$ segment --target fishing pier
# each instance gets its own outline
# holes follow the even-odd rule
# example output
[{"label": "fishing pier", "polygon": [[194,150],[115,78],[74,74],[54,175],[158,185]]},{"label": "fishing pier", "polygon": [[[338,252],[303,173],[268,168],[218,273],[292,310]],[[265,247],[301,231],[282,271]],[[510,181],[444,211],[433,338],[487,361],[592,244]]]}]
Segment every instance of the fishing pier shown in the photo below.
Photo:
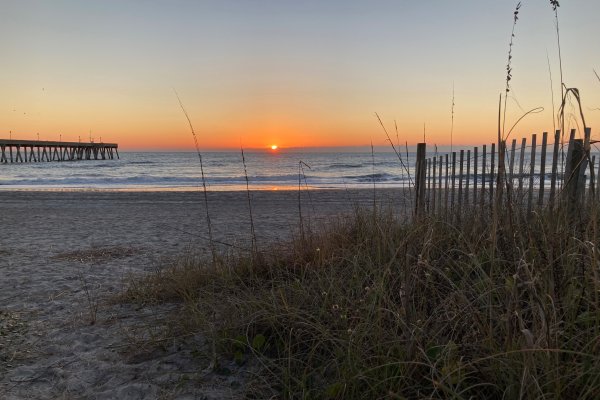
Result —
[{"label": "fishing pier", "polygon": [[118,149],[118,144],[114,143],[74,142],[50,141],[24,140],[0,139],[0,163],[15,163],[38,162],[65,161],[94,160],[102,160],[119,158]]}]

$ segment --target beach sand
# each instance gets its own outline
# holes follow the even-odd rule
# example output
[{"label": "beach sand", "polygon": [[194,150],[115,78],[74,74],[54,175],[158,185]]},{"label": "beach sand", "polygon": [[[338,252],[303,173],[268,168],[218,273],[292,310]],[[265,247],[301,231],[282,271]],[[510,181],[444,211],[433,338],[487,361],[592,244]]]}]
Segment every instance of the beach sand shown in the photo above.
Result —
[{"label": "beach sand", "polygon": [[[234,398],[244,386],[245,373],[232,365],[233,374],[226,376],[213,373],[199,374],[208,364],[208,358],[191,350],[205,351],[204,337],[184,338],[185,342],[165,341],[163,346],[144,346],[151,335],[161,336],[159,320],[167,318],[176,304],[138,306],[115,302],[113,298],[124,291],[130,278],[172,265],[178,258],[190,253],[206,255],[209,245],[203,194],[197,192],[0,191],[0,399],[63,399]],[[259,247],[290,238],[299,223],[298,191],[254,191],[252,195],[253,216]],[[208,192],[208,208],[215,239],[228,245],[220,245],[221,249],[247,248],[250,238],[247,192]],[[339,214],[351,212],[355,205],[372,205],[373,190],[319,190],[302,193],[301,206],[305,224],[310,220],[313,226]],[[402,206],[400,191],[377,190],[377,202]]]}]

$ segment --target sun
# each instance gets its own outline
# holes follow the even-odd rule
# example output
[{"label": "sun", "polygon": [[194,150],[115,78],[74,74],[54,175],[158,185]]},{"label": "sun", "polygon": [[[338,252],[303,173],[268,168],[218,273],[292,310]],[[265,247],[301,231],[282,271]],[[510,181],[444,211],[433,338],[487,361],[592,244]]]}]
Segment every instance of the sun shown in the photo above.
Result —
[{"label": "sun", "polygon": [[272,145],[270,146],[271,150],[277,150],[278,148],[278,146],[276,145]]}]

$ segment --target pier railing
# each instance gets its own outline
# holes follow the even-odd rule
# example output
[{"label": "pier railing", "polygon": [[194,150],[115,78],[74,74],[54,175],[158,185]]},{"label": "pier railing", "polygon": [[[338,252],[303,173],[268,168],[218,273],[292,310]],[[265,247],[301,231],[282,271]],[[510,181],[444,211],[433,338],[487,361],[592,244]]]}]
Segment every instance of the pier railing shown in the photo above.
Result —
[{"label": "pier railing", "polygon": [[576,130],[571,130],[568,139],[559,131],[555,132],[553,140],[549,142],[548,133],[544,131],[539,144],[537,134],[532,134],[529,145],[526,138],[512,140],[508,147],[506,141],[465,149],[445,154],[434,154],[427,157],[427,147],[425,143],[418,144],[417,151],[415,186],[415,215],[432,214],[460,215],[466,210],[472,210],[474,206],[484,213],[509,201],[512,206],[518,206],[521,211],[531,214],[536,208],[551,207],[560,202],[569,204],[574,208],[600,200],[600,159],[596,166],[596,156],[591,153],[591,130],[586,127],[583,139],[576,139]]},{"label": "pier railing", "polygon": [[45,141],[25,140],[14,140],[0,139],[0,163],[50,162],[55,161],[101,160],[119,158],[118,149],[118,144],[114,143],[94,143]]}]

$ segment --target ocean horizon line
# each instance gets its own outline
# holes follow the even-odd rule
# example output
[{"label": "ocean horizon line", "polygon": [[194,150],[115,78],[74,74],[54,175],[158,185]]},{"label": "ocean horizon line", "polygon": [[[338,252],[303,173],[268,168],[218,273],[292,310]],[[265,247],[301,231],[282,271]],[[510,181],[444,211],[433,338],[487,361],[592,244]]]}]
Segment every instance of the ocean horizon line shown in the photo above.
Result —
[{"label": "ocean horizon line", "polygon": [[[255,147],[243,147],[244,152],[269,153],[276,154],[282,152],[331,153],[337,152],[354,153],[371,153],[371,145],[364,146],[332,146],[288,147],[278,147],[275,151],[269,148]],[[198,153],[197,149],[172,149],[158,148],[154,149],[120,148],[120,153]],[[452,146],[448,145],[437,146],[437,152],[446,152],[457,151],[470,149],[478,145],[466,144]],[[202,153],[233,153],[240,152],[241,148],[216,148],[198,149]],[[390,146],[380,145],[382,146],[373,146],[374,151],[380,153],[394,153],[394,149]],[[408,147],[409,152],[416,152],[417,144],[407,146],[403,145],[395,147],[398,151],[404,153]],[[437,145],[430,145],[428,149],[435,149]]]}]

